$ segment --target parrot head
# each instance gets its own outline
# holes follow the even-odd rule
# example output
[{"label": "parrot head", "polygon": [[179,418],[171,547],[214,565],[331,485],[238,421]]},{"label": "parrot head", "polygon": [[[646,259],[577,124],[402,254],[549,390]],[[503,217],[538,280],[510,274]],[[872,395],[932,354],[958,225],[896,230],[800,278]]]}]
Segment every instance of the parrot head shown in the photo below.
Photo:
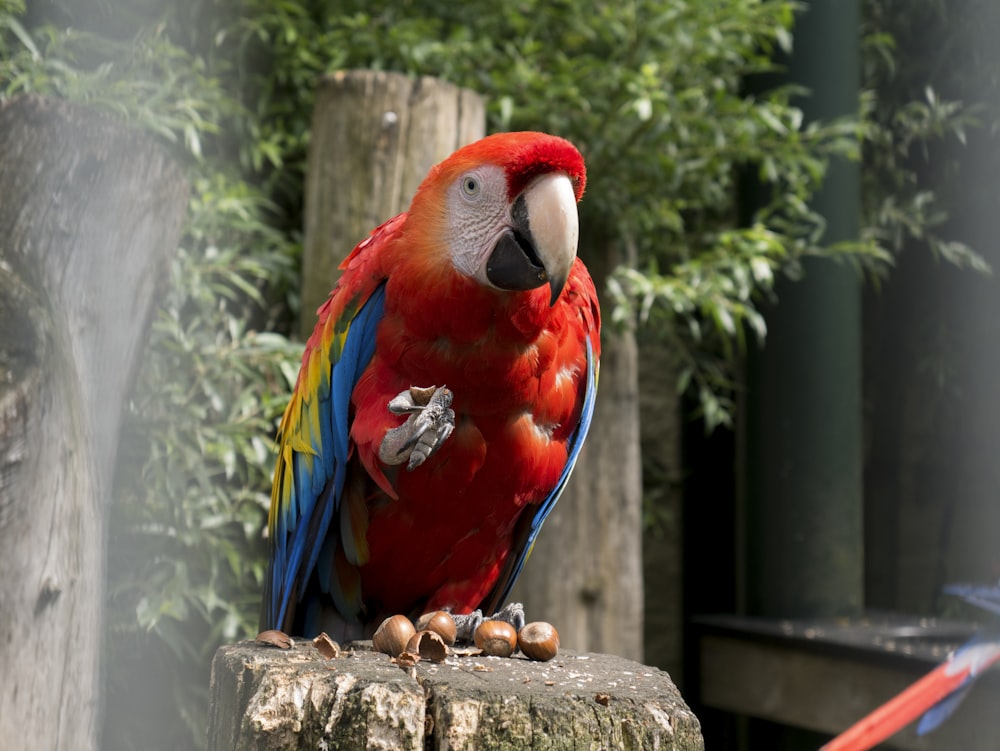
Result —
[{"label": "parrot head", "polygon": [[586,178],[583,158],[575,147],[563,138],[535,132],[496,133],[458,150],[431,170],[414,197],[409,216],[422,218],[424,224],[411,229],[439,240],[432,245],[445,251],[435,260],[449,265],[460,274],[484,286],[507,291],[527,291],[550,285],[550,305],[554,305],[564,287],[578,250],[579,226],[576,205],[584,190]]}]

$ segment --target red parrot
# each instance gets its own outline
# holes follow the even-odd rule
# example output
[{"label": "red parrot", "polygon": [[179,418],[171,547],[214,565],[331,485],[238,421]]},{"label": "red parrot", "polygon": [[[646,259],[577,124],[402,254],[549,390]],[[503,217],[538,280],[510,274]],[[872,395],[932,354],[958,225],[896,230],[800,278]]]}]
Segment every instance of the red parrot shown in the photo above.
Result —
[{"label": "red parrot", "polygon": [[[920,717],[916,734],[923,735],[935,729],[953,713],[977,677],[1000,660],[1000,631],[995,627],[978,634],[952,654],[949,659],[823,746],[819,751],[867,751]],[[960,596],[968,602],[1000,615],[1000,584],[992,586],[956,585],[945,588],[945,592]]]},{"label": "red parrot", "polygon": [[341,264],[342,275],[323,306],[305,349],[296,387],[281,421],[269,519],[270,558],[261,617],[262,627],[311,637],[322,630],[339,639],[369,635],[385,615],[446,609],[458,614],[499,609],[508,596],[542,524],[558,499],[576,460],[593,414],[598,369],[600,315],[594,283],[576,254],[579,230],[576,206],[586,183],[583,157],[569,141],[539,132],[495,133],[461,149],[430,170],[406,211],[377,227]]}]

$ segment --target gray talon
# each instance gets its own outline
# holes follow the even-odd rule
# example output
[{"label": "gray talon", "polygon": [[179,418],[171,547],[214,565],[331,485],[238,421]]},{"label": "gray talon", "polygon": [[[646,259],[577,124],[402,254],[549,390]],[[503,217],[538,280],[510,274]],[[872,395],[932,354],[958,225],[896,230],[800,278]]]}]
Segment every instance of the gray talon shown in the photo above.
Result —
[{"label": "gray talon", "polygon": [[389,402],[388,409],[395,414],[407,414],[408,418],[405,423],[388,431],[380,446],[379,455],[384,464],[397,465],[406,462],[408,472],[419,466],[437,451],[454,430],[455,414],[450,407],[454,394],[445,387],[433,387],[413,387],[400,393]]},{"label": "gray talon", "polygon": [[511,602],[491,616],[489,620],[498,620],[508,622],[518,633],[525,624],[524,608],[522,603],[515,602]]},{"label": "gray talon", "polygon": [[475,631],[484,620],[497,620],[506,622],[519,632],[525,624],[524,608],[522,603],[513,602],[508,604],[488,618],[483,616],[481,610],[476,610],[466,615],[452,615],[456,625],[456,641],[463,643],[473,643]]},{"label": "gray talon", "polygon": [[478,609],[466,615],[452,615],[456,625],[456,641],[462,643],[471,644],[474,640],[474,635],[477,628],[484,620],[481,610]]}]

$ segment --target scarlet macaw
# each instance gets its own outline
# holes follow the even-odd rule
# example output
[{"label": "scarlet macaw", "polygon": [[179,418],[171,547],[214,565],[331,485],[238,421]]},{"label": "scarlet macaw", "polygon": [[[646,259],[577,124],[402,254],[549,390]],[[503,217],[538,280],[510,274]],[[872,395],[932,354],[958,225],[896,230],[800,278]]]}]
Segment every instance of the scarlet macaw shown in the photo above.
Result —
[{"label": "scarlet macaw", "polygon": [[[461,149],[430,170],[406,212],[380,225],[341,263],[342,272],[307,343],[295,390],[282,418],[269,518],[270,558],[261,618],[262,628],[309,636],[324,630],[338,639],[369,635],[385,615],[447,609],[455,613],[492,612],[505,602],[542,524],[556,502],[574,466],[593,414],[598,369],[600,313],[593,281],[576,254],[579,229],[576,205],[585,188],[585,165],[579,151],[566,140],[539,132],[494,134]],[[516,608],[506,615],[523,621]]]},{"label": "scarlet macaw", "polygon": [[[886,739],[923,714],[917,728],[918,735],[923,735],[935,729],[952,714],[965,696],[975,679],[1000,659],[1000,632],[994,629],[978,634],[957,650],[942,664],[823,746],[819,751],[866,751]],[[1000,584],[992,586],[958,585],[945,588],[946,593],[960,596],[968,602],[1000,615]]]}]

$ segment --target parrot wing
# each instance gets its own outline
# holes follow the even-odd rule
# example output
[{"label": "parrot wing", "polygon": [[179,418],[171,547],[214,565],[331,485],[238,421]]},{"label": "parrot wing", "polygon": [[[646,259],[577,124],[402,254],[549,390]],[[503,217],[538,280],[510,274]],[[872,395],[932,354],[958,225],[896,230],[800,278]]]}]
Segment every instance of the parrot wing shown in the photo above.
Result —
[{"label": "parrot wing", "polygon": [[[951,716],[964,698],[976,678],[1000,660],[1000,633],[994,630],[976,636],[957,650],[949,659],[823,746],[820,751],[867,751],[919,717],[917,735],[923,735],[935,729]],[[945,588],[945,592],[963,597],[970,603],[994,612],[1000,604],[1000,587],[994,586],[957,585]]]},{"label": "parrot wing", "polygon": [[[319,313],[319,321],[305,348],[298,380],[280,425],[278,440],[279,455],[274,476],[268,526],[271,550],[269,569],[265,581],[261,628],[290,630],[296,621],[296,608],[314,571],[321,588],[332,596],[341,614],[356,613],[360,611],[360,590],[353,567],[367,558],[365,498],[350,489],[348,462],[354,450],[350,437],[351,395],[358,380],[374,355],[376,330],[384,311],[384,279],[376,271],[377,248],[400,229],[404,215],[400,215],[380,226],[350,254],[341,266],[345,272]],[[333,524],[340,534],[327,534]]]},{"label": "parrot wing", "polygon": [[[966,695],[972,684],[979,675],[1000,659],[1000,633],[992,633],[979,634],[957,650],[947,664],[964,666],[960,672],[957,668],[950,671],[954,674],[962,673],[965,677],[950,695],[930,708],[921,718],[917,728],[917,735],[923,735],[934,730],[952,715]],[[1000,616],[1000,585],[975,585],[963,584],[944,587],[945,593],[961,597],[967,602]]]},{"label": "parrot wing", "polygon": [[934,730],[950,717],[965,698],[975,679],[974,674],[967,674],[959,685],[945,698],[941,700],[926,711],[920,719],[916,731],[917,735],[922,736]]},{"label": "parrot wing", "polygon": [[968,584],[950,585],[944,588],[945,593],[960,597],[970,604],[1000,616],[1000,582],[992,585],[972,585]]},{"label": "parrot wing", "polygon": [[522,516],[514,532],[511,551],[496,583],[481,605],[482,613],[491,614],[500,609],[508,597],[528,558],[544,522],[555,506],[565,487],[573,470],[591,424],[595,405],[599,368],[599,358],[596,350],[600,347],[592,321],[588,321],[588,334],[586,338],[586,377],[583,402],[579,421],[570,439],[566,463],[554,488],[543,500],[533,514],[526,514]]}]

